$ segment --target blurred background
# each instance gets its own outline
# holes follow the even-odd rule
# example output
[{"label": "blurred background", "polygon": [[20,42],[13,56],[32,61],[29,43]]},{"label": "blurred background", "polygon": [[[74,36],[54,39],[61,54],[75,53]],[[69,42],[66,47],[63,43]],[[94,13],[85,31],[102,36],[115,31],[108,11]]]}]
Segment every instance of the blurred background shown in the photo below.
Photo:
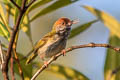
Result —
[{"label": "blurred background", "polygon": [[[97,19],[94,15],[89,12],[84,8],[83,9],[82,5],[88,5],[100,10],[101,10],[113,16],[118,20],[120,20],[120,10],[118,10],[120,6],[120,1],[118,0],[78,0],[76,2],[66,6],[58,9],[54,11],[47,14],[41,16],[36,19],[30,24],[31,26],[31,28],[32,40],[34,44],[40,39],[47,33],[50,32],[55,21],[61,17],[66,17],[72,20],[77,19],[79,19],[79,24],[75,24],[71,27],[74,28],[75,28],[81,25]],[[90,79],[91,80],[104,80],[104,68],[106,57],[107,53],[106,55],[107,49],[105,48],[85,48],[83,49],[79,49],[69,52],[64,58],[63,56],[61,57],[57,60],[54,63],[66,66],[66,67],[70,67],[80,72]],[[67,48],[68,47],[75,45],[87,44],[91,42],[98,43],[109,43],[110,32],[108,28],[100,21],[98,21],[91,25],[91,27],[87,29],[83,32],[76,36],[68,40],[67,44]],[[25,55],[32,49],[31,44],[28,38],[22,31],[20,31],[19,38],[17,46],[17,51]],[[49,80],[61,80],[63,79],[59,79],[54,75],[44,72],[36,79],[39,80],[39,78],[42,80],[48,80],[48,78],[49,76]],[[29,17],[33,16],[37,11],[42,11],[44,7],[51,5],[56,1],[58,0],[54,0],[52,1],[46,5],[42,5],[42,6],[30,12]],[[5,43],[8,44],[8,43],[5,39],[1,38],[0,38],[4,44]],[[13,25],[13,24],[12,20],[10,24]],[[36,59],[38,62],[39,57]],[[48,77],[46,77],[47,74]],[[73,1],[75,0],[70,0]]]}]

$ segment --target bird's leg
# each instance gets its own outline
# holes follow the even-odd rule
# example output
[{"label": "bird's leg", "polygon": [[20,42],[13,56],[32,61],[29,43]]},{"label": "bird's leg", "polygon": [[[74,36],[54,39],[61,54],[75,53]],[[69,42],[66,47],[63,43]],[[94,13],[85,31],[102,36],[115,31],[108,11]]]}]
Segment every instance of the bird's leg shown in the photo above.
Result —
[{"label": "bird's leg", "polygon": [[44,60],[44,56],[40,56],[40,58],[43,60],[41,61],[45,61],[44,62],[45,67],[48,67],[48,62]]},{"label": "bird's leg", "polygon": [[48,63],[49,62],[45,61],[44,62],[45,67],[48,67]]},{"label": "bird's leg", "polygon": [[64,49],[61,51],[62,53],[64,57],[66,54],[66,50]]}]

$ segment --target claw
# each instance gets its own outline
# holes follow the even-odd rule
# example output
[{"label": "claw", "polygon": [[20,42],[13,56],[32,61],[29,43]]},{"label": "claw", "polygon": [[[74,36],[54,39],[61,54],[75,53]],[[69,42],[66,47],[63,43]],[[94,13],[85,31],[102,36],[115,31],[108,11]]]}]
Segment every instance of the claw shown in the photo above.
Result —
[{"label": "claw", "polygon": [[48,67],[48,63],[49,62],[45,61],[44,62],[45,67]]},{"label": "claw", "polygon": [[63,57],[64,56],[66,55],[66,51],[64,50],[62,50]]}]

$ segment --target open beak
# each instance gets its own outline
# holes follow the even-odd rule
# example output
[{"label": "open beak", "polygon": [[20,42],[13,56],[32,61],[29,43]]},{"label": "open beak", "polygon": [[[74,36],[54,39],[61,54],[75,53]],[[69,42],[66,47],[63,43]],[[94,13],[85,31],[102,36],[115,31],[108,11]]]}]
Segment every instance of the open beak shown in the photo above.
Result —
[{"label": "open beak", "polygon": [[68,24],[70,27],[72,24],[76,24],[80,21],[77,19],[75,20],[73,20],[69,23]]},{"label": "open beak", "polygon": [[72,24],[76,24],[80,21],[77,19],[75,20],[73,20],[70,22],[68,24],[69,27],[65,28],[68,30],[70,30],[72,25]]},{"label": "open beak", "polygon": [[79,21],[77,18],[76,20],[72,20],[71,23],[73,24],[77,24]]}]

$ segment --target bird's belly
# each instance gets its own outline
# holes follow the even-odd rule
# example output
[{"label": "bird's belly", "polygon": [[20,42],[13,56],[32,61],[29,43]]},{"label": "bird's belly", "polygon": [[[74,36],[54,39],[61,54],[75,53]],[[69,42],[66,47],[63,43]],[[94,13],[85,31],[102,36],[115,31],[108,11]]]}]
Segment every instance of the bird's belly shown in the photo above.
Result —
[{"label": "bird's belly", "polygon": [[45,58],[51,57],[55,55],[65,48],[66,46],[66,40],[60,40],[58,41],[53,43],[47,44],[45,46],[38,50],[40,54],[40,56],[47,57]]},{"label": "bird's belly", "polygon": [[60,42],[50,45],[47,50],[46,57],[50,57],[55,55],[65,48],[66,46],[66,41],[62,41],[64,42]]}]

